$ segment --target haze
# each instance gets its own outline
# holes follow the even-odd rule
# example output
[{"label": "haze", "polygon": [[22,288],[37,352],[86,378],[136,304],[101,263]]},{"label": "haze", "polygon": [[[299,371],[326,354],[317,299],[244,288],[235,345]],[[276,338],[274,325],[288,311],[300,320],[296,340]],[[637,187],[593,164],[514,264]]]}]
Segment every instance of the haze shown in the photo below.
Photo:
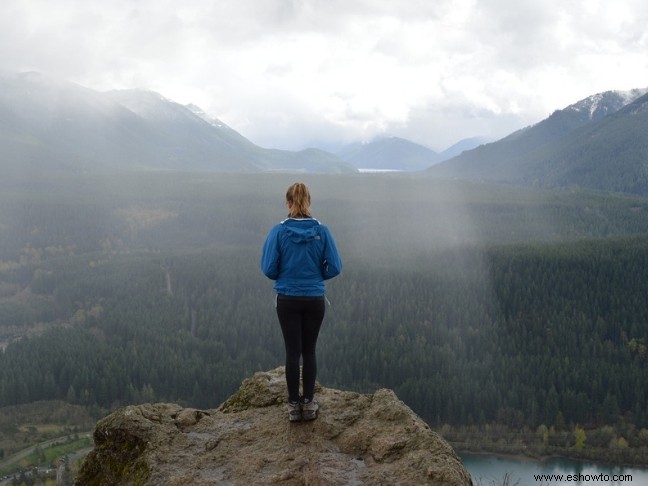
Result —
[{"label": "haze", "polygon": [[464,138],[479,136],[497,138],[543,119],[553,111],[592,94],[606,90],[644,87],[648,74],[648,5],[644,0],[596,1],[478,1],[470,0],[389,2],[385,1],[250,0],[242,2],[191,0],[89,1],[4,0],[0,6],[0,69],[5,72],[37,71],[96,89],[149,88],[177,102],[197,104],[260,146],[296,150],[313,145],[330,150],[345,143],[370,140],[379,135],[397,135],[440,151]]}]

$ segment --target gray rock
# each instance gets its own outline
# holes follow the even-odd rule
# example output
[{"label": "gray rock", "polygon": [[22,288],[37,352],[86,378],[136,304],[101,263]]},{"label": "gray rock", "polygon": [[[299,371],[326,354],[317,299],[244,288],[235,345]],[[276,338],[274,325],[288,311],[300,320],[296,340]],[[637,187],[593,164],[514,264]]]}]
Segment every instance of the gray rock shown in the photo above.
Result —
[{"label": "gray rock", "polygon": [[178,485],[258,485],[265,484],[292,485],[472,485],[470,476],[451,447],[389,390],[381,389],[372,394],[360,394],[317,386],[316,392],[321,414],[314,422],[288,423],[284,370],[279,368],[268,372],[260,372],[245,380],[238,391],[215,410],[203,411],[162,403],[124,407],[98,422],[94,434],[95,447],[83,464],[75,484],[86,486],[103,485]]}]

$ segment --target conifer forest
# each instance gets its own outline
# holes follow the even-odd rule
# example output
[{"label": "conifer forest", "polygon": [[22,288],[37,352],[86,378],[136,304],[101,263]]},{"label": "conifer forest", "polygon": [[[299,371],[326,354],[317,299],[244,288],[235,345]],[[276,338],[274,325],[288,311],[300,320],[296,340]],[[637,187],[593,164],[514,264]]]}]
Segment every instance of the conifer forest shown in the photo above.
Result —
[{"label": "conifer forest", "polygon": [[386,386],[434,427],[494,424],[533,430],[577,424],[585,428],[630,424],[637,430],[648,428],[648,198],[574,189],[553,190],[438,179],[422,174],[297,175],[293,174],[195,174],[154,172],[148,173],[37,177],[0,184],[0,407],[56,399],[87,407],[97,416],[127,404],[167,400],[199,408],[216,408],[248,375],[283,365],[283,342],[275,314],[273,284],[259,270],[261,247],[270,227],[285,218],[284,193],[290,183],[301,179],[311,187],[314,216],[331,229],[343,259],[343,273],[327,285],[329,305],[318,343],[318,380],[326,386],[366,392]]}]

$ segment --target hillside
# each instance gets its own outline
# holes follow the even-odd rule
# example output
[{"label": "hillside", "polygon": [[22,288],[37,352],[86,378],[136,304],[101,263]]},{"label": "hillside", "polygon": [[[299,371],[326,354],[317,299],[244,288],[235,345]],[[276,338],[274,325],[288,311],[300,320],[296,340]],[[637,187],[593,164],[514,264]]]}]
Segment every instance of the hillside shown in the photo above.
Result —
[{"label": "hillside", "polygon": [[71,83],[51,78],[35,73],[25,73],[0,78],[0,170],[7,174],[29,174],[35,171],[49,170],[74,172],[148,169],[242,172],[277,170],[295,170],[307,172],[354,172],[355,168],[331,154],[314,149],[298,152],[265,149],[257,146],[221,122],[217,124],[201,115],[199,108],[182,106],[153,92],[138,90],[99,92]]},{"label": "hillside", "polygon": [[471,138],[463,139],[444,150],[439,154],[440,160],[438,161],[443,161],[457,156],[461,154],[466,151],[472,150],[479,146],[492,142],[493,141],[483,137],[469,137]]},{"label": "hillside", "polygon": [[[432,167],[429,172],[435,175],[547,186],[579,186],[603,190],[645,193],[645,170],[648,117],[640,108],[645,102],[645,90],[634,90],[630,92],[607,92],[591,96],[553,114],[536,125],[518,131],[499,141],[484,145]],[[630,107],[636,103],[636,110]]]},{"label": "hillside", "polygon": [[648,95],[644,95],[616,112],[593,124],[588,124],[573,132],[571,136],[558,140],[553,148],[540,151],[528,159],[527,164],[536,171],[529,170],[526,182],[538,183],[547,186],[579,186],[608,191],[648,194]]}]

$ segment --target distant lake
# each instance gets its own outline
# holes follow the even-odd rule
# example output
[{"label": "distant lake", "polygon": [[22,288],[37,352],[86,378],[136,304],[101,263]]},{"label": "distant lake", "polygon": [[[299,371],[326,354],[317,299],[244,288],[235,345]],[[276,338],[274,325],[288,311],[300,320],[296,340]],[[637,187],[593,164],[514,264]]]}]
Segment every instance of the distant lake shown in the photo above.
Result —
[{"label": "distant lake", "polygon": [[[466,468],[471,475],[476,486],[500,486],[504,477],[508,472],[510,480],[509,486],[546,486],[581,485],[586,486],[603,485],[648,486],[648,469],[609,466],[563,459],[551,459],[542,462],[532,460],[505,458],[489,455],[478,455],[465,453],[460,456]],[[558,479],[562,474],[562,480]]]},{"label": "distant lake", "polygon": [[390,173],[403,172],[402,170],[396,169],[377,169],[365,168],[362,168],[358,169],[359,174],[360,173]]}]

